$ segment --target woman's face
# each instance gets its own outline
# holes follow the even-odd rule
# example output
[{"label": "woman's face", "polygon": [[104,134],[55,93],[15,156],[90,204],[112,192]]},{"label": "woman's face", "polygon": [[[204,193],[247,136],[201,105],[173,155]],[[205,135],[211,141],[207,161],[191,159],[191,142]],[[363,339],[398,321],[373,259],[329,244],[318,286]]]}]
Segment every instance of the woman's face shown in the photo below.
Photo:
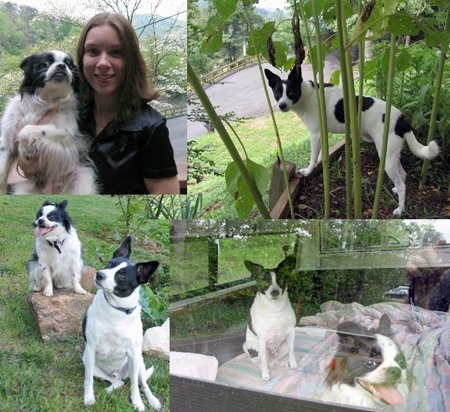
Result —
[{"label": "woman's face", "polygon": [[87,35],[84,46],[83,66],[84,76],[86,80],[92,87],[96,95],[103,96],[111,96],[116,93],[123,77],[124,60],[123,59],[123,49],[117,32],[111,25],[103,25],[91,28]]}]

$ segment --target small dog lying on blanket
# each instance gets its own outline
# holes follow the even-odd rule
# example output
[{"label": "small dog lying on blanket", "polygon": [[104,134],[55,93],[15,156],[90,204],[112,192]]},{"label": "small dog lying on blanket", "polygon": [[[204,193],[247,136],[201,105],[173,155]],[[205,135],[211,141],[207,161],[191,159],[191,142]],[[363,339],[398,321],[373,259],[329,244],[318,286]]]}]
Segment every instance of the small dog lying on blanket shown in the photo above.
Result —
[{"label": "small dog lying on blanket", "polygon": [[407,381],[406,360],[398,345],[386,335],[391,335],[391,321],[387,315],[383,315],[377,330],[373,331],[353,322],[344,322],[338,326],[337,331],[339,338],[339,348],[329,367],[328,374],[326,378],[327,389],[321,397],[323,401],[344,403],[350,405],[398,412],[406,410],[406,402],[409,392]]},{"label": "small dog lying on blanket", "polygon": [[244,352],[251,358],[252,362],[260,362],[262,381],[270,380],[268,365],[280,361],[287,355],[289,368],[296,368],[297,364],[295,358],[294,347],[296,316],[288,297],[287,282],[292,275],[295,267],[296,261],[295,257],[289,256],[274,269],[265,269],[260,265],[247,260],[243,263],[251,273],[251,277],[256,280],[257,292],[250,310],[250,321],[246,330],[246,340],[243,346]]}]

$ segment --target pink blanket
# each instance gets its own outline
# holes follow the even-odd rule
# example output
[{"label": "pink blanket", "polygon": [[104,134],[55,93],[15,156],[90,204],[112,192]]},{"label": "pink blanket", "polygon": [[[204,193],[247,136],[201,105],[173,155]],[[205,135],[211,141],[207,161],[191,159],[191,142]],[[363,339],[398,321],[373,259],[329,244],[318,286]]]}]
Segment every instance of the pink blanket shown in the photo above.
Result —
[{"label": "pink blanket", "polygon": [[245,355],[241,355],[223,365],[219,369],[217,381],[229,384],[270,391],[290,396],[306,398],[320,399],[327,368],[335,352],[337,345],[337,336],[333,331],[340,322],[352,320],[370,328],[376,328],[382,315],[386,313],[390,317],[394,334],[393,338],[401,347],[406,357],[412,384],[408,405],[408,412],[441,412],[450,411],[450,314],[433,312],[399,303],[379,303],[366,307],[356,303],[350,304],[342,304],[338,302],[326,302],[321,307],[322,312],[316,315],[302,318],[296,331],[295,349],[298,366],[295,370],[277,368],[272,370],[272,379],[268,382],[261,382],[259,368],[250,362]]}]

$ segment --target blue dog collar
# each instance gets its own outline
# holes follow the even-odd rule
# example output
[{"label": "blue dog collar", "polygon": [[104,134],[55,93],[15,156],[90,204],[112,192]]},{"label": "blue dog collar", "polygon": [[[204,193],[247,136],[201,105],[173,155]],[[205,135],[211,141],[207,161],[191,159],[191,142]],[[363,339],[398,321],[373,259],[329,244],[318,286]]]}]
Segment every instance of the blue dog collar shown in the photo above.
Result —
[{"label": "blue dog collar", "polygon": [[103,294],[107,303],[113,308],[122,312],[128,315],[134,312],[134,310],[138,307],[136,306],[132,308],[124,308],[115,306],[110,303],[105,292],[103,290]]}]

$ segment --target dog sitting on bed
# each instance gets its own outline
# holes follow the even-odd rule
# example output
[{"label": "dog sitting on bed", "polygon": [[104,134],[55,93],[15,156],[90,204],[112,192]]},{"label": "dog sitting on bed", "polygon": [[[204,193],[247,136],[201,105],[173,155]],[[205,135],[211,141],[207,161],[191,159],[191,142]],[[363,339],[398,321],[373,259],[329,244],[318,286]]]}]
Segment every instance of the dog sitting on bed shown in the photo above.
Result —
[{"label": "dog sitting on bed", "polygon": [[260,362],[262,381],[270,381],[269,366],[282,361],[288,355],[288,363],[283,363],[291,368],[296,368],[297,364],[295,359],[294,346],[296,317],[288,296],[287,283],[292,277],[296,262],[295,256],[288,256],[274,269],[266,269],[260,265],[246,260],[244,263],[256,283],[257,292],[250,310],[250,320],[246,330],[246,340],[243,346],[244,352],[251,358],[252,362]]},{"label": "dog sitting on bed", "polygon": [[345,322],[339,325],[337,329],[339,340],[339,348],[331,362],[326,379],[327,388],[320,399],[329,402],[336,402],[356,406],[396,412],[405,411],[409,392],[407,381],[406,360],[398,345],[387,335],[392,335],[391,328],[391,321],[387,315],[383,315],[377,330],[373,331],[353,322]]}]

